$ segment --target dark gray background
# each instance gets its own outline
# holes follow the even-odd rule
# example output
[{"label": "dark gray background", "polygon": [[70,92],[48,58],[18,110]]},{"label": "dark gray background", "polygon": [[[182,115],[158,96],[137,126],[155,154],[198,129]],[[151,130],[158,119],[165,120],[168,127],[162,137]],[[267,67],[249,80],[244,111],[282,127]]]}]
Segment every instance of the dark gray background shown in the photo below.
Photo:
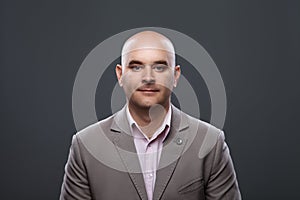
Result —
[{"label": "dark gray background", "polygon": [[[82,61],[93,48],[108,37],[128,29],[147,26],[157,26],[177,30],[188,35],[199,42],[206,49],[218,66],[223,78],[228,98],[228,111],[224,129],[234,162],[243,198],[247,200],[286,199],[299,199],[300,160],[299,111],[299,58],[300,46],[299,35],[300,5],[299,1],[199,1],[192,2],[186,1],[111,1],[56,1],[52,0],[46,1],[7,1],[0,2],[1,16],[1,33],[0,37],[1,63],[0,73],[1,131],[0,147],[1,151],[1,199],[58,199],[62,180],[64,166],[66,161],[72,136],[76,131],[73,121],[71,104],[73,82]],[[101,103],[107,101],[104,96],[99,96],[102,85],[99,85],[96,97],[98,118],[106,117],[109,113]],[[203,115],[204,121],[210,117],[207,113]],[[116,82],[113,75],[112,83]]]}]

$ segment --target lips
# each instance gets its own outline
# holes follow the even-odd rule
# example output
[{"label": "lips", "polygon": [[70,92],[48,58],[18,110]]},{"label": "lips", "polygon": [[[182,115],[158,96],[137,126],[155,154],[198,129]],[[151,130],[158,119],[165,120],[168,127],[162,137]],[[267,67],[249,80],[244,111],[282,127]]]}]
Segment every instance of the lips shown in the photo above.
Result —
[{"label": "lips", "polygon": [[144,92],[152,93],[153,92],[159,92],[159,89],[157,88],[152,88],[140,87],[142,88],[138,88],[137,91]]},{"label": "lips", "polygon": [[136,91],[147,92],[158,92],[160,90],[150,89],[146,89],[140,90],[140,89]]}]

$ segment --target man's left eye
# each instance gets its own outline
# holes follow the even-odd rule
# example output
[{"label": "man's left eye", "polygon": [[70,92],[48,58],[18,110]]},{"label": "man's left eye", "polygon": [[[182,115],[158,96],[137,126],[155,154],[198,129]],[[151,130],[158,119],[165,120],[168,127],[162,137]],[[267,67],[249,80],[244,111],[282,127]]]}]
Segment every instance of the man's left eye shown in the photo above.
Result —
[{"label": "man's left eye", "polygon": [[166,66],[160,65],[161,66],[156,66],[154,67],[155,71],[156,71],[160,72],[165,70],[166,68]]}]

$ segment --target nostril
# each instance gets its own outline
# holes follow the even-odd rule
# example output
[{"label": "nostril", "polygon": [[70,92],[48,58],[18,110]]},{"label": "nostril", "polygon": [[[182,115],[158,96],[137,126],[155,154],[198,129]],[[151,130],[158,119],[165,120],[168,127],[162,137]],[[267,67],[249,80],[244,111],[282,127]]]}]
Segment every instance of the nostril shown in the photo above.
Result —
[{"label": "nostril", "polygon": [[152,78],[148,78],[150,79],[143,79],[142,82],[144,84],[154,84],[155,82],[156,81]]}]

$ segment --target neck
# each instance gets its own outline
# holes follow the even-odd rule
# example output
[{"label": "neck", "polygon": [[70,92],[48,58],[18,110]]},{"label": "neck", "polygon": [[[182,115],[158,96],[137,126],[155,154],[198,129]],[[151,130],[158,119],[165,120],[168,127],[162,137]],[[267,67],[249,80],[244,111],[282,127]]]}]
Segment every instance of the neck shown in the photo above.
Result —
[{"label": "neck", "polygon": [[138,107],[129,103],[128,104],[129,111],[132,117],[144,133],[145,134],[150,138],[152,137],[152,136],[155,132],[162,124],[169,109],[170,103],[166,105],[155,104],[155,105],[148,108],[144,108]]}]

